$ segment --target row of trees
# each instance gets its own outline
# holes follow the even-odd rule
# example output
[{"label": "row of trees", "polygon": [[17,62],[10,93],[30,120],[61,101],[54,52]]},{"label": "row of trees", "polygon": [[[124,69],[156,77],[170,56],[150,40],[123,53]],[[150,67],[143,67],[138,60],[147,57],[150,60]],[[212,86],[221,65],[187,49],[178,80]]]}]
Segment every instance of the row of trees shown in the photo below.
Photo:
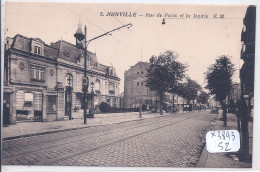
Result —
[{"label": "row of trees", "polygon": [[227,106],[233,103],[233,106],[235,106],[235,112],[237,116],[237,125],[238,131],[242,134],[241,141],[242,142],[240,152],[241,159],[247,161],[247,159],[249,155],[249,143],[248,124],[248,120],[249,113],[247,113],[249,108],[246,103],[245,99],[241,96],[234,104],[232,101],[228,100],[228,96],[230,93],[234,84],[233,85],[232,79],[235,69],[228,56],[223,55],[218,58],[215,63],[208,67],[206,74],[207,85],[206,87],[209,91],[210,94],[214,95],[216,100],[220,102],[222,110],[223,110],[223,116],[224,126],[227,126]]},{"label": "row of trees", "polygon": [[[157,56],[152,56],[150,59],[151,66],[148,70],[148,73],[146,82],[146,86],[152,90],[152,91],[156,91],[159,96],[160,104],[159,103],[160,111],[162,115],[162,108],[161,104],[163,95],[166,92],[177,94],[188,100],[189,102],[192,100],[194,104],[194,101],[196,99],[201,103],[205,104],[208,100],[208,94],[202,90],[201,86],[195,81],[189,78],[185,73],[187,71],[188,65],[178,61],[178,54],[172,51],[167,51]],[[199,91],[202,93],[198,96]]]},{"label": "row of trees", "polygon": [[[159,96],[160,102],[160,113],[162,113],[161,103],[163,94],[166,92],[177,94],[188,100],[188,101],[197,99],[198,102],[205,104],[208,100],[209,96],[206,92],[202,91],[201,86],[195,81],[187,77],[185,73],[187,71],[188,65],[182,63],[178,61],[178,54],[172,51],[167,51],[157,56],[152,56],[150,59],[151,66],[148,70],[148,74],[146,82],[146,86],[152,90],[157,92]],[[219,57],[214,64],[210,65],[205,73],[205,78],[207,82],[206,89],[208,89],[210,95],[214,96],[216,100],[220,102],[223,112],[223,116],[224,126],[227,126],[227,116],[228,96],[232,89],[233,84],[232,79],[235,69],[228,56],[223,55]],[[238,127],[239,131],[241,126],[242,133],[242,148],[243,154],[248,154],[248,151],[243,151],[244,150],[248,150],[248,134],[243,134],[248,132],[247,121],[242,118],[246,115],[247,107],[243,99],[237,102],[237,107]],[[201,93],[198,95],[199,90]]]}]

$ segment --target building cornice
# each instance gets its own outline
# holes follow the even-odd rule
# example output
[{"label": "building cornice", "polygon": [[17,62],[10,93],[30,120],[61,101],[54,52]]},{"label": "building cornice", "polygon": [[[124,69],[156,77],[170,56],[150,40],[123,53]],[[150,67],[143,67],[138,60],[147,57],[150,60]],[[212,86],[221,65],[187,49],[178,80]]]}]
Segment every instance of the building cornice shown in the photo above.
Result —
[{"label": "building cornice", "polygon": [[[84,68],[75,64],[71,62],[68,62],[64,60],[56,58],[50,58],[48,57],[35,54],[34,54],[17,49],[13,48],[12,48],[8,50],[8,52],[21,56],[28,58],[28,57],[31,58],[35,60],[39,60],[44,62],[48,62],[54,64],[58,66],[61,66],[69,68],[80,71],[83,73],[84,72]],[[87,69],[87,73],[91,75],[96,75],[111,79],[115,80],[120,81],[120,78],[113,76],[97,72],[97,71]]]}]

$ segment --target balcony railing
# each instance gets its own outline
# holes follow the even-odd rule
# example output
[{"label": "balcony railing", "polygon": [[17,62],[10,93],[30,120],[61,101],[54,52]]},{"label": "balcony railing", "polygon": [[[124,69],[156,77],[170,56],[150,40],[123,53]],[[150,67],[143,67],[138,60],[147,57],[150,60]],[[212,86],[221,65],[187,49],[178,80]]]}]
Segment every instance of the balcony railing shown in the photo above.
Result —
[{"label": "balcony railing", "polygon": [[42,82],[42,83],[46,81],[43,79],[41,79],[31,78],[31,81],[38,82]]}]

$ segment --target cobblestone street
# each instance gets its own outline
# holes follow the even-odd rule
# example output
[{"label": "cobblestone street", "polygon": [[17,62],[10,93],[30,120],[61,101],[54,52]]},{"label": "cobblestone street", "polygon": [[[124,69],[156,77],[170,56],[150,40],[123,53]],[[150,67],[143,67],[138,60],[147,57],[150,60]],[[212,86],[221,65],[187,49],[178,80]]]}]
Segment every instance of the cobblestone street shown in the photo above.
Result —
[{"label": "cobblestone street", "polygon": [[179,114],[165,114],[158,117],[126,122],[122,123],[99,126],[48,134],[7,140],[3,141],[3,149],[2,164],[7,165],[58,165],[89,166],[108,166],[115,167],[119,166],[124,167],[128,166],[131,167],[195,167],[203,148],[202,138],[209,129],[210,125],[215,119],[216,115],[209,114],[209,111],[196,112]]}]

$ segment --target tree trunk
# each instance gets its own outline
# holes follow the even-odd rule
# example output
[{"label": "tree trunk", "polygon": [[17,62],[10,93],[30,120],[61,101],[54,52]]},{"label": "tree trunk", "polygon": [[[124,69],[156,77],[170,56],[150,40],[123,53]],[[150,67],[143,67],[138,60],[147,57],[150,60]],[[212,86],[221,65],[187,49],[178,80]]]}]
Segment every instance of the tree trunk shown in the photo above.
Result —
[{"label": "tree trunk", "polygon": [[196,110],[195,109],[194,105],[194,101],[193,99],[192,111]]},{"label": "tree trunk", "polygon": [[162,115],[162,93],[159,93],[159,105],[160,111],[160,115]]},{"label": "tree trunk", "polygon": [[173,110],[172,111],[174,114],[174,95],[173,93],[173,97],[172,101],[173,105]]},{"label": "tree trunk", "polygon": [[183,100],[183,114],[184,112],[184,98]]},{"label": "tree trunk", "polygon": [[244,160],[244,161],[248,159],[249,153],[249,140],[248,123],[248,118],[249,116],[248,111],[249,113],[248,107],[244,99],[242,102],[242,105],[240,109],[241,111],[241,124],[242,140],[242,160]]},{"label": "tree trunk", "polygon": [[224,101],[223,102],[222,100],[221,105],[223,112],[223,117],[224,125],[226,128],[227,124],[227,112],[226,105]]},{"label": "tree trunk", "polygon": [[157,94],[156,97],[155,106],[155,110],[157,113],[158,109],[157,98]]},{"label": "tree trunk", "polygon": [[142,115],[142,100],[140,96],[140,106],[139,110],[140,110],[139,116],[141,119]]}]

